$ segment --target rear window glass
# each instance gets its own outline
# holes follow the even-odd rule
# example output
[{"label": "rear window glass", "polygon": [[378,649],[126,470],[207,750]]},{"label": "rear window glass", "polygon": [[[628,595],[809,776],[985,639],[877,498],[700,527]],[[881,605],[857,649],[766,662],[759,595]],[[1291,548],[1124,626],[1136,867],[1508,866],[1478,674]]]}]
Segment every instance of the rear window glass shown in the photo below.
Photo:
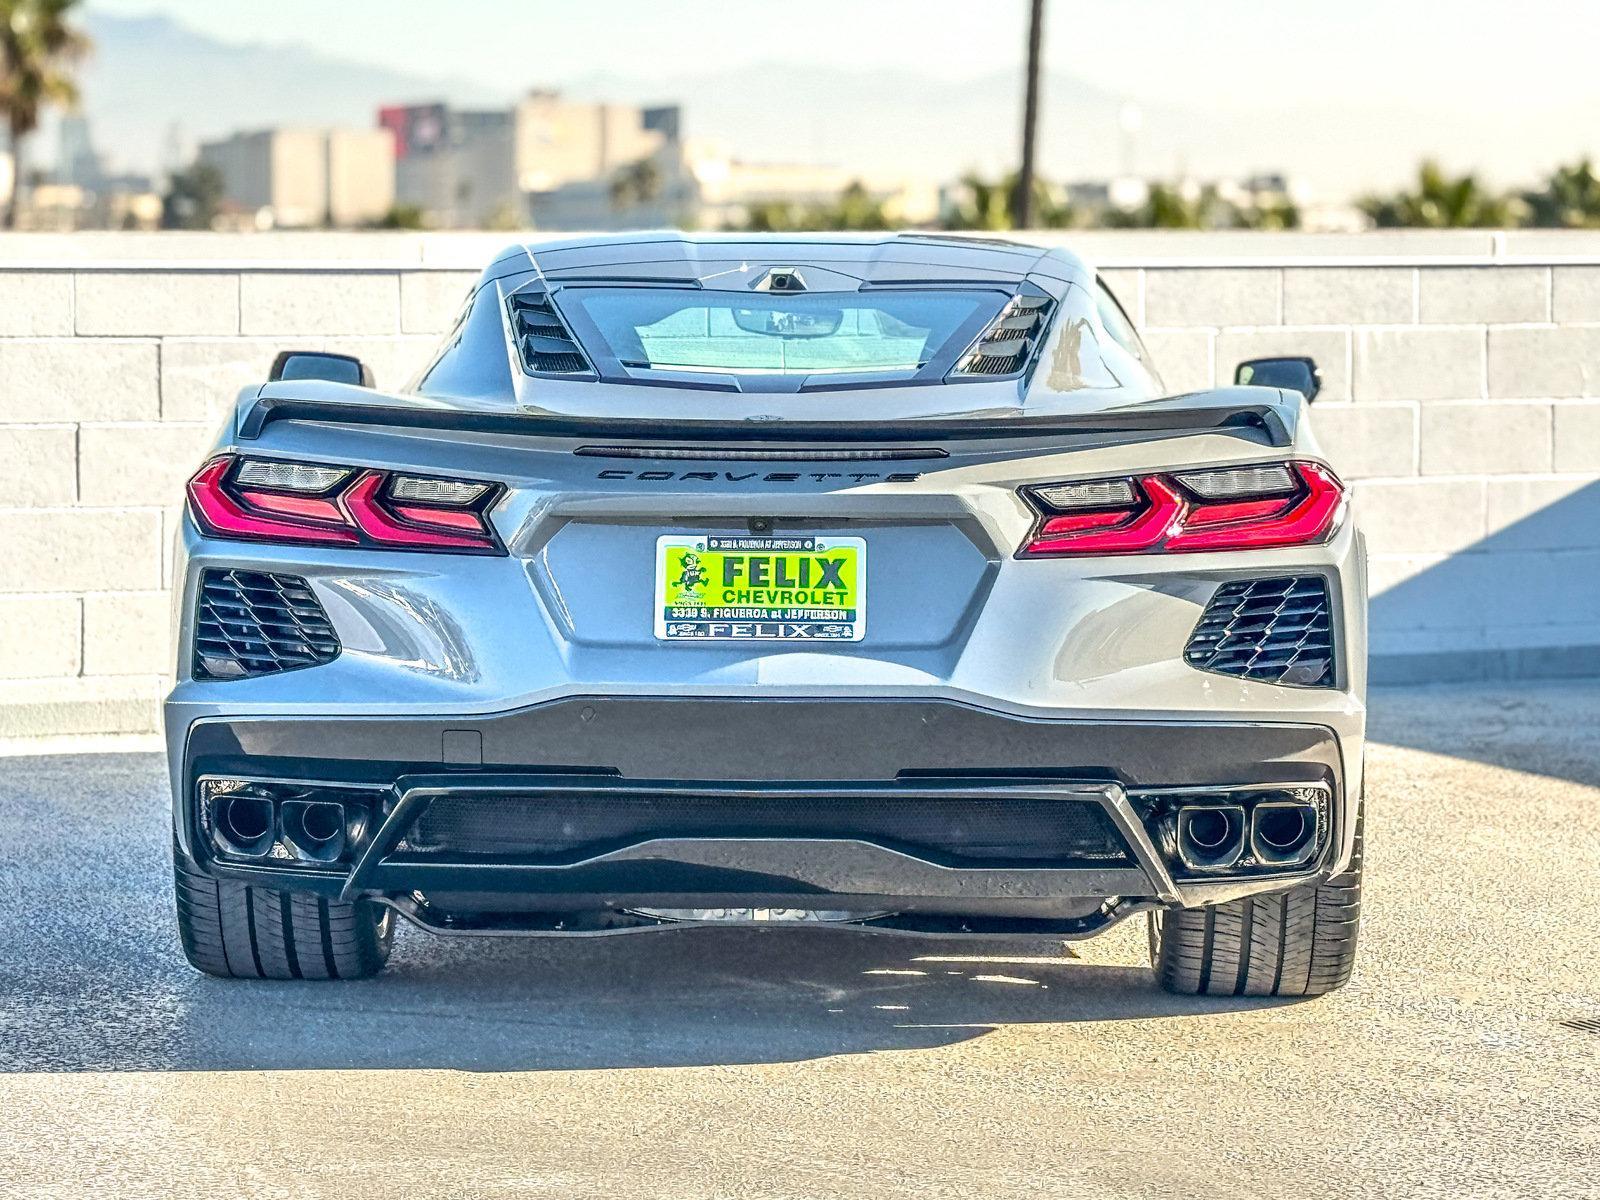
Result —
[{"label": "rear window glass", "polygon": [[[658,288],[567,288],[556,297],[564,310],[577,309],[600,335],[611,354],[627,368],[762,375],[816,374],[829,372],[916,373],[976,318],[986,321],[997,314],[1007,297],[1000,292],[948,291],[782,294]],[[581,341],[584,322],[575,322]]]}]

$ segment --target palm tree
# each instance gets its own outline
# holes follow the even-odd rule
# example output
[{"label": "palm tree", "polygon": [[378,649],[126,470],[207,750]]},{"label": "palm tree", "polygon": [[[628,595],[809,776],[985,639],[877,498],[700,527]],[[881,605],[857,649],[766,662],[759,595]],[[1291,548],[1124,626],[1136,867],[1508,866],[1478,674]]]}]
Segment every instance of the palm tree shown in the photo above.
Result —
[{"label": "palm tree", "polygon": [[1558,167],[1549,177],[1542,191],[1524,193],[1523,200],[1528,209],[1530,224],[1540,227],[1571,228],[1600,228],[1600,180],[1591,159],[1586,158],[1569,166]]},{"label": "palm tree", "polygon": [[779,200],[756,201],[747,206],[743,221],[730,225],[730,229],[753,232],[786,232],[808,230],[875,231],[892,227],[883,202],[875,198],[862,181],[853,181],[842,190],[835,201],[808,205]]},{"label": "palm tree", "polygon": [[[946,227],[953,230],[986,231],[1002,231],[1015,228],[1015,216],[1018,209],[1019,173],[1011,173],[992,183],[972,171],[962,177],[961,186],[966,193],[946,219]],[[1065,228],[1073,225],[1076,214],[1068,201],[1059,198],[1056,192],[1045,180],[1034,177],[1031,208],[1034,228]]]},{"label": "palm tree", "polygon": [[1197,192],[1179,183],[1151,183],[1145,202],[1137,208],[1129,210],[1109,209],[1104,216],[1105,225],[1112,228],[1161,229],[1199,229],[1228,228],[1240,223],[1240,213],[1221,198],[1215,185],[1206,185]]},{"label": "palm tree", "polygon": [[14,229],[24,174],[21,148],[23,140],[37,128],[42,110],[49,105],[72,106],[79,96],[70,69],[90,48],[87,36],[67,21],[78,0],[0,0],[0,113],[7,127],[13,167],[13,185],[5,216],[5,227]]},{"label": "palm tree", "polygon": [[1193,197],[1180,187],[1157,183],[1151,185],[1145,208],[1147,216],[1146,227],[1161,229],[1197,229],[1205,227],[1208,213],[1216,199],[1215,188],[1209,188],[1203,193]]},{"label": "palm tree", "polygon": [[807,227],[805,211],[793,203],[779,200],[752,201],[746,208],[743,221],[735,221],[728,226],[729,230],[755,232],[786,232],[802,230]]},{"label": "palm tree", "polygon": [[1244,207],[1237,210],[1237,219],[1240,226],[1248,229],[1278,231],[1298,229],[1301,223],[1301,213],[1298,205],[1288,199],[1266,201],[1253,206]]},{"label": "palm tree", "polygon": [[957,205],[950,223],[951,228],[965,230],[999,231],[1012,228],[1014,216],[1011,203],[1015,182],[1012,177],[993,183],[970,171],[960,181],[966,195]]},{"label": "palm tree", "polygon": [[212,164],[196,162],[189,169],[173,173],[163,203],[161,223],[164,229],[207,230],[211,228],[226,193],[225,179],[220,170]]},{"label": "palm tree", "polygon": [[1011,195],[1013,221],[1018,228],[1030,228],[1036,224],[1035,147],[1039,103],[1042,30],[1045,0],[1031,0],[1030,11],[1021,152],[1018,182]]},{"label": "palm tree", "polygon": [[1473,173],[1450,178],[1435,161],[1427,160],[1419,166],[1416,191],[1398,193],[1390,197],[1369,196],[1359,201],[1359,206],[1380,227],[1471,228],[1502,227],[1509,224],[1510,206],[1505,197],[1488,192]]},{"label": "palm tree", "polygon": [[817,227],[850,231],[873,231],[889,229],[891,225],[883,203],[874,197],[862,181],[853,181],[842,191],[834,204],[822,207],[819,213],[828,223]]},{"label": "palm tree", "polygon": [[610,186],[610,199],[614,209],[626,209],[651,203],[659,198],[663,189],[663,178],[660,166],[654,158],[644,158],[619,169],[613,177]]}]

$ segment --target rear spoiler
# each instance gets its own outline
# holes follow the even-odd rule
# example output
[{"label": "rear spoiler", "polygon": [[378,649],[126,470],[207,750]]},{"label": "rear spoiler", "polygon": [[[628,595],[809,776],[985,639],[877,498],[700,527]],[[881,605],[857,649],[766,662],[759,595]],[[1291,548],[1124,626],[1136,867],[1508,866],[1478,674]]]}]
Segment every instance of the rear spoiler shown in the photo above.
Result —
[{"label": "rear spoiler", "polygon": [[274,421],[291,420],[550,438],[660,439],[698,439],[710,442],[842,443],[849,444],[928,440],[1023,439],[1133,433],[1175,434],[1246,429],[1262,433],[1274,448],[1292,445],[1301,404],[1263,388],[1237,388],[1120,408],[1042,416],[897,420],[871,423],[678,420],[603,418],[467,409],[425,401],[401,405],[348,398],[301,398],[258,395],[241,409],[236,432],[240,440],[256,440]]}]

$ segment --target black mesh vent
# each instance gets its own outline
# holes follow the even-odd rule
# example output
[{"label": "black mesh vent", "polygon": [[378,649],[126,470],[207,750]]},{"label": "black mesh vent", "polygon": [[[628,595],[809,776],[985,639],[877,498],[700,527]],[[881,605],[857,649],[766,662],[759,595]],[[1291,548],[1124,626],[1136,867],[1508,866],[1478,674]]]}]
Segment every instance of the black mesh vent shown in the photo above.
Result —
[{"label": "black mesh vent", "polygon": [[1326,581],[1319,576],[1232,581],[1223,585],[1209,603],[1186,648],[1185,659],[1199,669],[1272,683],[1299,686],[1333,686],[1333,651],[1330,608]]},{"label": "black mesh vent", "polygon": [[207,569],[203,574],[195,628],[195,675],[200,678],[237,679],[327,663],[337,656],[341,646],[326,614],[305,580],[295,576],[248,571]]},{"label": "black mesh vent", "polygon": [[1048,326],[1054,302],[1047,297],[1036,295],[1021,295],[1012,298],[985,330],[973,347],[963,355],[951,373],[957,376],[986,375],[1007,375],[1022,369],[1031,359]]},{"label": "black mesh vent", "polygon": [[593,370],[581,348],[566,327],[546,292],[536,290],[514,293],[508,301],[514,332],[523,362],[530,371],[553,374],[592,374]]},{"label": "black mesh vent", "polygon": [[949,860],[1067,865],[1127,862],[1126,846],[1105,813],[1094,803],[1072,800],[975,797],[857,796],[771,797],[608,792],[600,794],[454,795],[434,799],[407,836],[405,848],[414,852],[469,856],[476,855],[566,861],[662,837],[850,838]]}]

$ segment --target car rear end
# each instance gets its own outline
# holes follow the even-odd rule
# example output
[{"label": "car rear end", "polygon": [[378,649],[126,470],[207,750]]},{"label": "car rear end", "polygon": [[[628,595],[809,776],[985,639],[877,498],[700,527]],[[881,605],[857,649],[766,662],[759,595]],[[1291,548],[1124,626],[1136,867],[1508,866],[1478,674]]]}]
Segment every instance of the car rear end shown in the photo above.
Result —
[{"label": "car rear end", "polygon": [[[1085,937],[1137,911],[1199,913],[1315,887],[1348,871],[1357,852],[1363,726],[1365,585],[1361,543],[1339,485],[1291,403],[1268,394],[1288,420],[1107,419],[1052,426],[958,417],[841,434],[824,421],[783,426],[515,427],[497,417],[399,418],[331,403],[340,390],[280,386],[281,411],[250,402],[194,480],[178,558],[179,680],[167,705],[180,892],[218,915],[186,939],[192,961],[219,974],[358,975],[381,964],[395,912],[438,932],[583,932],[740,917],[946,932],[1035,931]],[[829,404],[876,401],[869,388],[843,388]]]}]

